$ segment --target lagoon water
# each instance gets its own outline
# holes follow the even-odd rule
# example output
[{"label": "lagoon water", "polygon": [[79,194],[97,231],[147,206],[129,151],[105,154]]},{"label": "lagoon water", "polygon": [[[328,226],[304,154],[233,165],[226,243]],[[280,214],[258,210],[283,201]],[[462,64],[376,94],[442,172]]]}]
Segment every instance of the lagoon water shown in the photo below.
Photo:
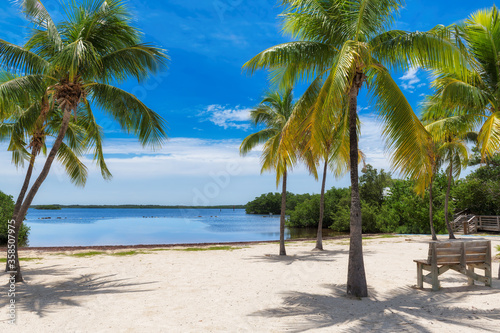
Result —
[{"label": "lagoon water", "polygon": [[[59,210],[42,210],[30,209],[25,222],[31,229],[29,236],[29,247],[58,246],[122,245],[152,244],[166,244],[220,242],[279,240],[279,216],[247,215],[243,209],[144,209],[98,208],[94,209],[86,208],[66,208]],[[291,238],[304,237],[302,233],[287,228],[285,235],[287,239]],[[314,237],[314,233],[307,235]]]}]

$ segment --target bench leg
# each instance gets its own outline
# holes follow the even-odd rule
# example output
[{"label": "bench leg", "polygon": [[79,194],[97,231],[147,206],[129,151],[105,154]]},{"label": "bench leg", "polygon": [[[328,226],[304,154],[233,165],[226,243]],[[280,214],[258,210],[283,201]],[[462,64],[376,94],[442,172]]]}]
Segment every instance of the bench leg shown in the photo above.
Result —
[{"label": "bench leg", "polygon": [[423,265],[421,263],[417,263],[417,288],[423,289]]},{"label": "bench leg", "polygon": [[432,265],[431,272],[432,286],[432,290],[434,291],[438,291],[440,287],[438,278],[439,274],[439,270],[437,266],[438,265]]},{"label": "bench leg", "polygon": [[487,279],[487,283],[486,281],[485,286],[487,286],[491,287],[492,280],[492,276],[491,265],[489,265],[487,264],[485,268],[485,276]]},{"label": "bench leg", "polygon": [[[470,277],[468,277],[468,284],[469,286],[474,285],[474,279]],[[468,266],[467,267],[467,271],[471,273],[474,273],[474,267]]]}]

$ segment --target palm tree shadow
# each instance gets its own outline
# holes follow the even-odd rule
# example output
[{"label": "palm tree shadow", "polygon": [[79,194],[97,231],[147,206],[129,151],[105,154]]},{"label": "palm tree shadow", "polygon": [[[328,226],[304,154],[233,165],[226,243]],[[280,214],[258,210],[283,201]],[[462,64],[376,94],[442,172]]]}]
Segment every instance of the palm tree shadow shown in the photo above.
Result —
[{"label": "palm tree shadow", "polygon": [[[500,319],[500,308],[485,310],[456,307],[453,303],[473,293],[480,294],[500,294],[500,285],[493,288],[476,286],[474,290],[469,287],[461,288],[451,288],[437,292],[416,290],[409,287],[396,288],[381,297],[369,288],[370,297],[362,300],[346,296],[346,285],[323,285],[324,288],[329,289],[332,293],[324,294],[315,294],[299,292],[289,292],[283,293],[283,306],[276,308],[270,308],[255,312],[249,315],[270,318],[293,318],[293,323],[282,329],[292,332],[304,332],[315,329],[327,328],[351,332],[366,331],[370,330],[384,332],[404,331],[409,332],[432,332],[420,323],[425,322],[439,321],[460,326],[491,332],[498,332],[497,324]],[[486,322],[492,322],[491,327],[485,326],[485,320],[478,324],[473,324],[476,319],[487,319]],[[349,328],[340,328],[342,326]]]},{"label": "palm tree shadow", "polygon": [[[144,282],[138,283],[134,282],[129,279],[121,279],[115,278],[115,274],[104,275],[96,274],[86,274],[55,281],[38,282],[33,284],[29,283],[31,276],[49,275],[60,276],[69,275],[68,269],[62,268],[54,268],[59,265],[38,269],[31,269],[24,272],[26,283],[20,283],[16,284],[16,307],[36,314],[40,317],[43,317],[62,306],[75,307],[81,306],[81,302],[77,299],[87,296],[107,294],[130,293],[147,292],[153,289],[138,289],[137,286],[151,284],[156,282]],[[7,305],[10,300],[4,296],[0,301],[0,308]]]},{"label": "palm tree shadow", "polygon": [[305,251],[292,255],[283,256],[272,254],[267,254],[245,258],[245,260],[250,260],[262,262],[281,263],[288,265],[292,264],[294,262],[298,261],[321,262],[331,262],[335,261],[340,257],[345,256],[349,252],[346,250],[325,250],[321,251]]}]

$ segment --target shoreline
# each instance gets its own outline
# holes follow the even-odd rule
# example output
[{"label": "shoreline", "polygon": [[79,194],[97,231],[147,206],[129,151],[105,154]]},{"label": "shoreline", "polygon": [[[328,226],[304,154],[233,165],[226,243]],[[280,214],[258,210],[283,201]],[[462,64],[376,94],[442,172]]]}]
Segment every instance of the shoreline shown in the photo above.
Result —
[{"label": "shoreline", "polygon": [[[261,241],[246,241],[224,242],[210,242],[188,243],[174,243],[152,244],[113,245],[63,246],[21,247],[20,246],[19,251],[35,251],[48,252],[67,251],[90,250],[111,250],[134,249],[175,248],[173,247],[193,247],[214,246],[218,245],[227,246],[266,244],[278,243],[280,240],[263,240]],[[384,233],[380,234],[363,234],[363,238],[368,237],[380,238],[381,239],[386,238],[428,236],[430,241],[431,235],[421,234],[403,234]],[[316,241],[316,238],[297,238],[293,239],[286,239],[284,243],[297,243]],[[457,235],[458,239],[462,237],[500,237],[500,234],[470,234],[466,235]],[[349,239],[351,235],[347,234],[346,235],[342,235],[323,237],[323,241],[345,239]],[[6,250],[6,246],[1,246],[0,250]],[[447,234],[437,235],[438,236],[447,236]]]},{"label": "shoreline", "polygon": [[[61,246],[39,247],[20,247],[18,251],[41,251],[46,252],[61,251],[84,250],[112,250],[129,249],[152,248],[188,247],[222,245],[246,245],[267,244],[278,243],[280,240],[265,240],[261,241],[249,241],[227,242],[213,242],[191,243],[156,244],[119,245],[100,245],[78,246]],[[299,238],[295,239],[289,239],[285,240],[285,243],[298,242],[313,241],[317,240],[314,238]],[[350,237],[349,235],[338,235],[340,236],[325,237],[322,241],[342,239],[346,239]],[[394,235],[394,237],[399,237],[393,234],[366,234],[366,237],[374,237],[380,235]],[[1,249],[6,249],[6,247],[2,245]]]},{"label": "shoreline", "polygon": [[[423,289],[416,289],[417,275],[414,260],[427,256],[430,237],[399,235],[384,238],[366,234],[363,243],[365,266],[369,294],[367,298],[357,299],[345,296],[349,249],[347,235],[324,241],[325,251],[311,251],[314,246],[310,239],[288,242],[287,256],[279,256],[277,242],[234,242],[230,244],[251,245],[219,251],[175,251],[178,244],[159,245],[168,249],[161,251],[136,251],[122,255],[74,256],[81,248],[72,247],[63,255],[49,251],[34,251],[23,255],[34,257],[22,264],[25,282],[16,286],[17,330],[21,332],[51,332],[57,330],[68,332],[273,332],[312,332],[316,333],[373,331],[378,332],[452,332],[463,333],[497,331],[500,318],[500,280],[495,276],[499,266],[498,258],[492,262],[492,287],[486,287],[483,283],[467,286],[468,277],[451,270],[440,276],[441,290],[434,293],[426,283]],[[0,330],[5,331],[12,327],[6,321],[8,307],[7,298],[0,298]],[[493,250],[500,243],[500,237],[491,237]],[[2,278],[7,279],[9,274],[1,271]],[[132,246],[117,246],[108,249],[127,248]]]}]

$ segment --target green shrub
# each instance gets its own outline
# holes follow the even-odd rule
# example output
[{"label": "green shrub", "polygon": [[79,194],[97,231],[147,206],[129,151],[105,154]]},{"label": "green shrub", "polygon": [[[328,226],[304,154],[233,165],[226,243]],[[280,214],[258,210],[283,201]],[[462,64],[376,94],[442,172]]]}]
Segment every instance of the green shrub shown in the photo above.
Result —
[{"label": "green shrub", "polygon": [[[8,229],[9,227],[8,222],[11,220],[14,209],[15,204],[11,195],[7,195],[0,191],[0,245],[6,245],[8,240]],[[28,236],[30,228],[23,224],[20,230],[18,240],[20,246],[25,246],[28,242]]]}]

